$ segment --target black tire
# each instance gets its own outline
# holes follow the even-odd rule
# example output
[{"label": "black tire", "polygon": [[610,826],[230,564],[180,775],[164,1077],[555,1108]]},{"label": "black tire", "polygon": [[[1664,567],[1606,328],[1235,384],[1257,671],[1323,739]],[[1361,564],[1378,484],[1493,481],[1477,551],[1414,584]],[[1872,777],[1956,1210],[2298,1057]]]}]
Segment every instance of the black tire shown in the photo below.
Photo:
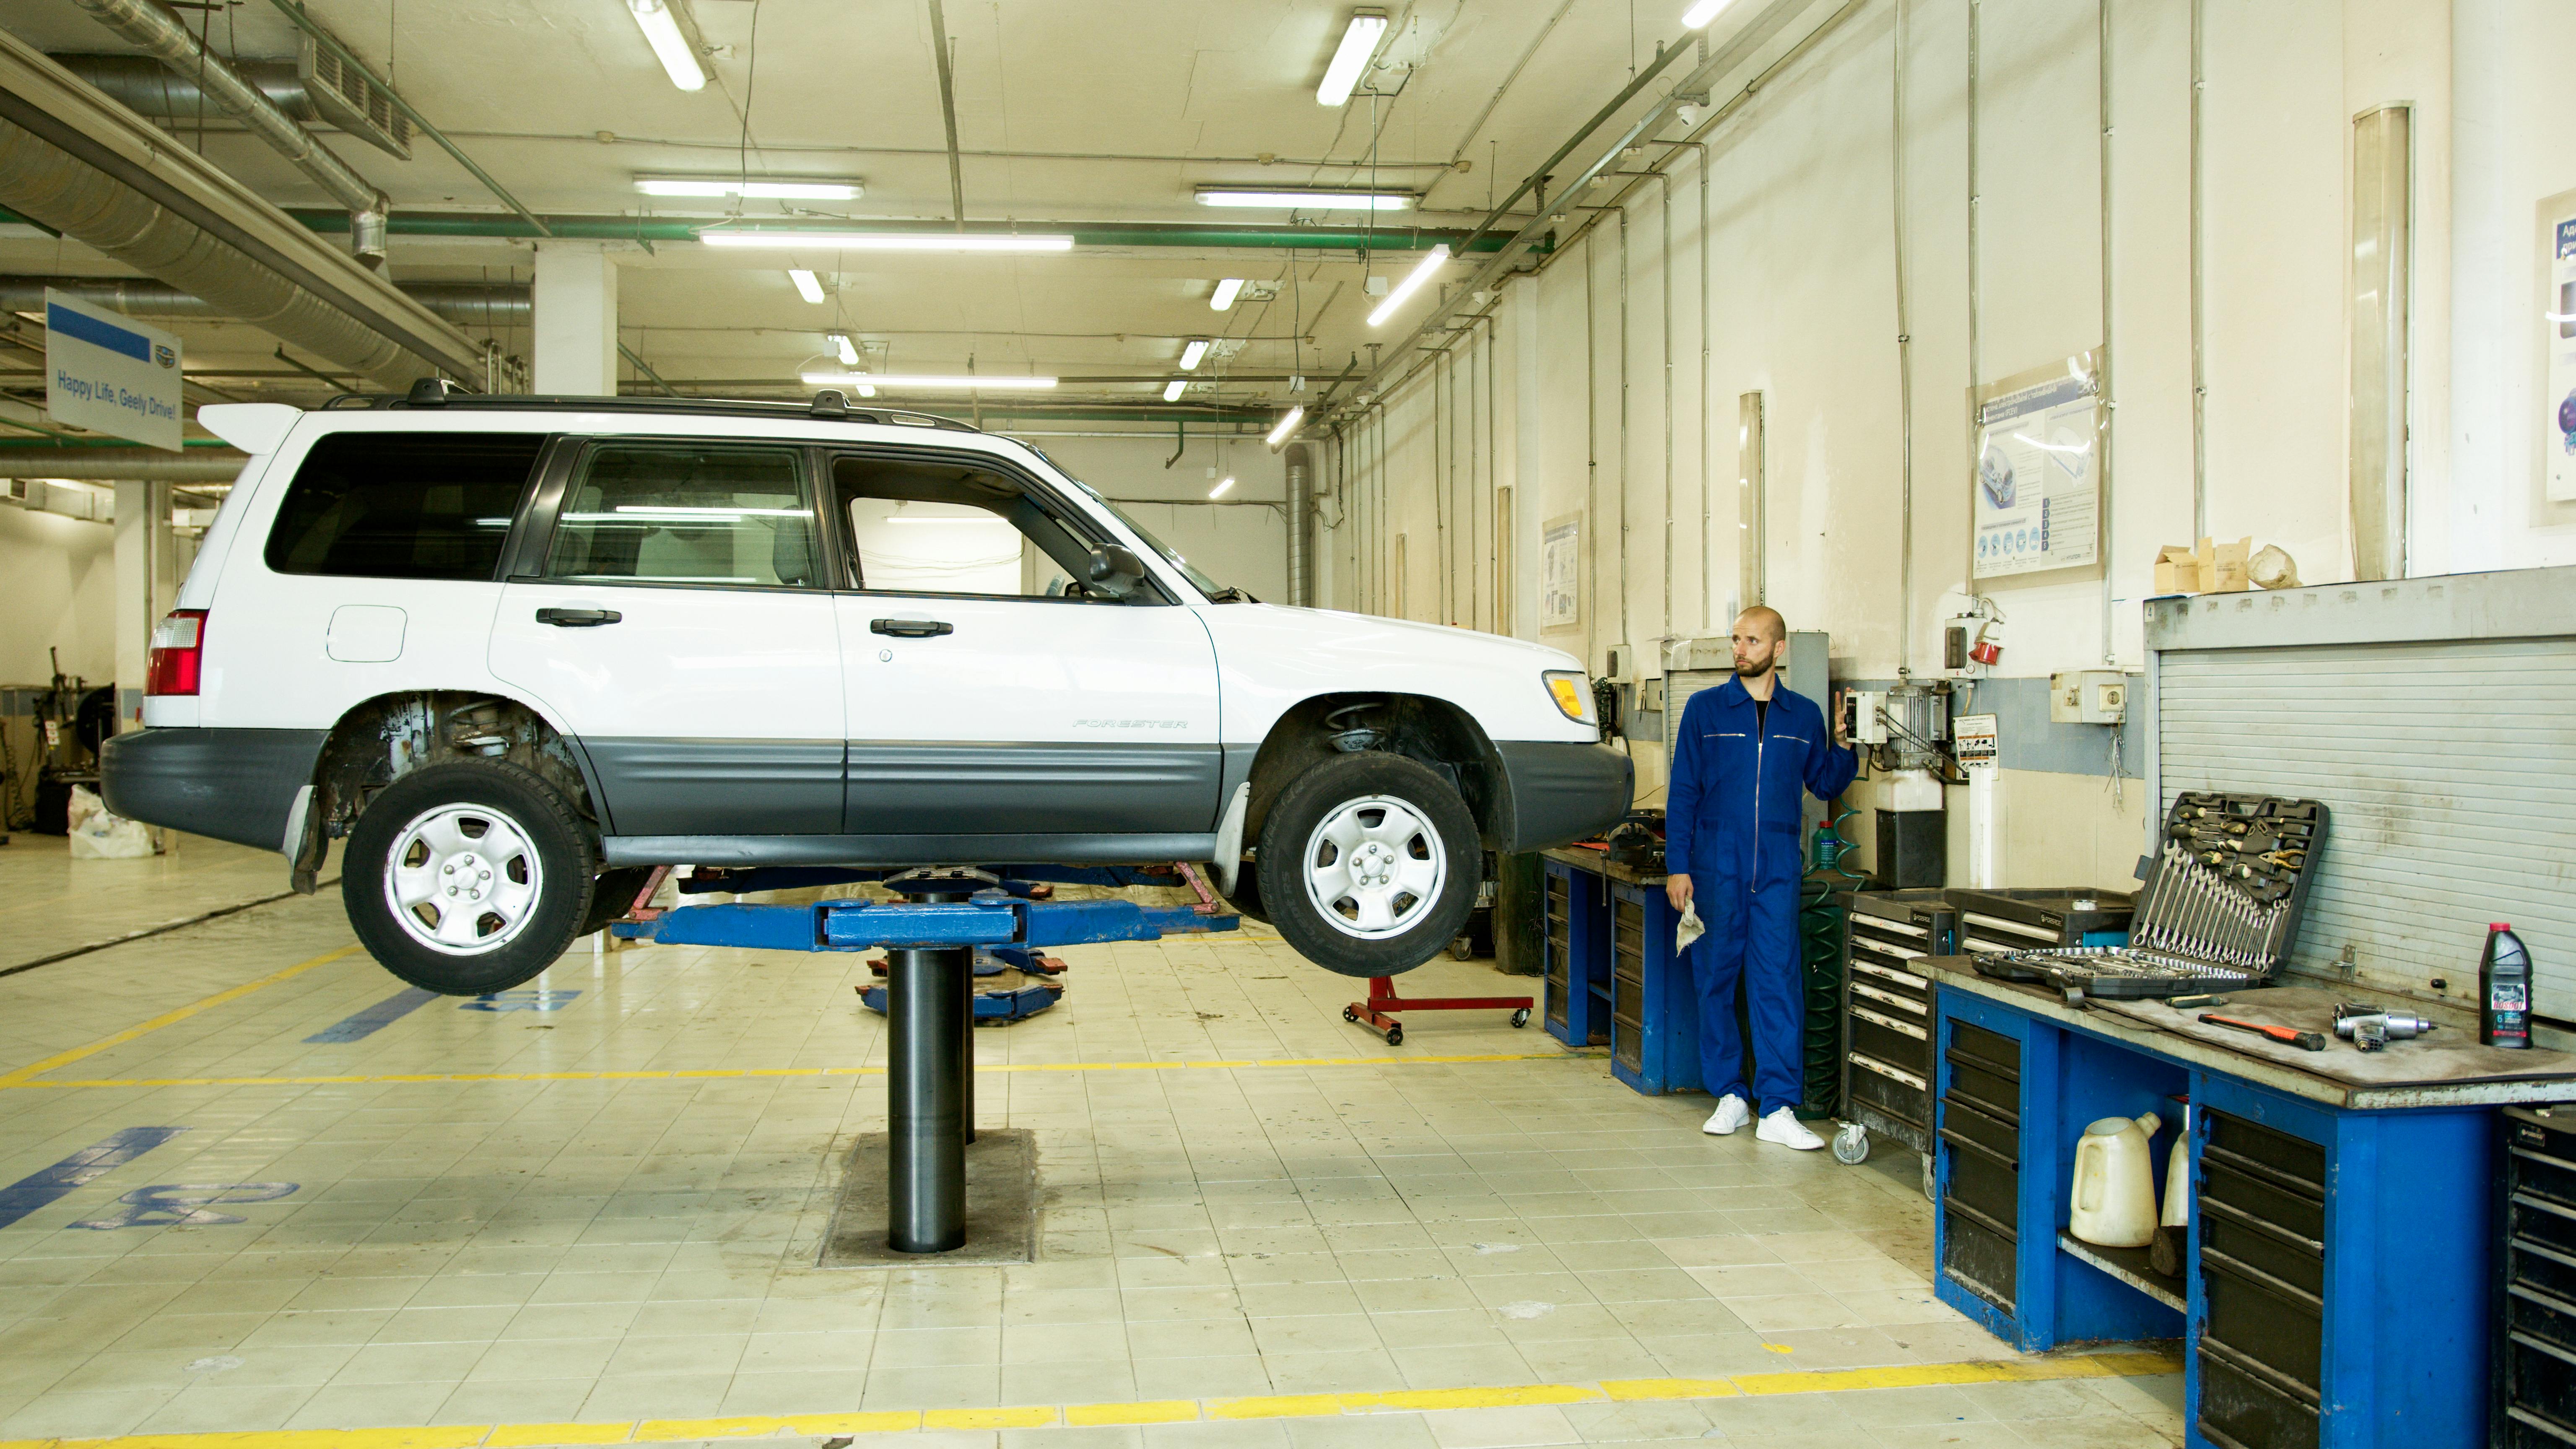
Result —
[{"label": "black tire", "polygon": [[1226,902],[1241,916],[1266,925],[1272,923],[1262,900],[1257,863],[1245,862],[1238,867],[1235,891],[1225,895]]},{"label": "black tire", "polygon": [[1514,1029],[1525,1028],[1530,1018],[1529,1008],[1519,1008],[1514,1011],[1510,1019],[1510,1024]]},{"label": "black tire", "polygon": [[[1259,888],[1273,926],[1299,955],[1338,974],[1360,978],[1397,975],[1425,963],[1457,938],[1474,907],[1480,883],[1481,847],[1474,819],[1453,788],[1430,768],[1407,758],[1383,752],[1360,752],[1326,757],[1290,782],[1273,802],[1264,823],[1258,856]],[[1308,888],[1306,854],[1327,818],[1368,799],[1399,802],[1430,830],[1413,837],[1414,860],[1430,860],[1429,841],[1435,834],[1439,845],[1438,883],[1426,896],[1399,896],[1389,935],[1356,935],[1344,910],[1329,919]]]},{"label": "black tire", "polygon": [[1386,1043],[1391,1046],[1397,1046],[1402,1044],[1404,1034],[1400,1025],[1388,1027],[1385,1036]]},{"label": "black tire", "polygon": [[[343,905],[361,943],[395,976],[416,987],[448,995],[473,996],[515,987],[536,976],[562,954],[591,916],[598,854],[589,828],[563,793],[532,772],[503,762],[478,760],[432,765],[399,779],[370,801],[351,832],[343,866]],[[407,913],[419,925],[406,926],[387,890],[395,847],[404,844],[409,870],[424,870],[439,859],[426,840],[411,836],[415,826],[446,809],[470,868],[498,871],[489,908],[475,915],[440,913],[434,896]],[[488,858],[471,849],[492,837],[495,819],[517,826],[518,845],[497,847]],[[421,939],[426,932],[450,927],[454,938],[490,935],[498,944],[483,945],[467,938],[442,949]],[[507,920],[499,893],[513,884],[525,889]]]},{"label": "black tire", "polygon": [[575,938],[593,934],[626,914],[653,871],[653,866],[613,868],[600,873],[594,883],[591,906]]}]

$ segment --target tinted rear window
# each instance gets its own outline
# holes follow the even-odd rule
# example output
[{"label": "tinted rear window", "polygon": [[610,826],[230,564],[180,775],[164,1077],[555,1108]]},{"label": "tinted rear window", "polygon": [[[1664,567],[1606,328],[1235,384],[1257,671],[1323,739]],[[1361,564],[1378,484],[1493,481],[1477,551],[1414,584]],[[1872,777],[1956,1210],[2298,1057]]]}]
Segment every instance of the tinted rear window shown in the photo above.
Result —
[{"label": "tinted rear window", "polygon": [[281,573],[421,579],[485,580],[495,576],[513,514],[544,442],[543,434],[443,432],[344,432],[325,437],[310,450],[283,502],[265,549],[268,566]]}]

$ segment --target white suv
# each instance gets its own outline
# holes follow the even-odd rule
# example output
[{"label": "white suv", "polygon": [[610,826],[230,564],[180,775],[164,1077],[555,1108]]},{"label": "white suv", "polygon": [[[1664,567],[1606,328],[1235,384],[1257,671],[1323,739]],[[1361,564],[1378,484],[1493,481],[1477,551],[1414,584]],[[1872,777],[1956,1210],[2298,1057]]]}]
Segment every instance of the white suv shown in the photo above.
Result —
[{"label": "white suv", "polygon": [[1600,739],[1579,661],[1531,643],[1388,619],[1264,605],[1209,579],[1035,449],[951,421],[859,405],[465,396],[426,383],[404,398],[351,399],[312,413],[274,404],[205,406],[201,422],[251,455],[152,646],[142,730],[110,741],[102,768],[108,805],[127,817],[284,852],[308,892],[329,838],[346,836],[342,897],[360,940],[399,978],[428,990],[471,995],[521,983],[629,904],[652,866],[1209,863],[1228,897],[1321,966],[1358,977],[1409,970],[1452,940],[1475,903],[1485,851],[1531,851],[1604,829],[1630,804],[1630,764]]}]

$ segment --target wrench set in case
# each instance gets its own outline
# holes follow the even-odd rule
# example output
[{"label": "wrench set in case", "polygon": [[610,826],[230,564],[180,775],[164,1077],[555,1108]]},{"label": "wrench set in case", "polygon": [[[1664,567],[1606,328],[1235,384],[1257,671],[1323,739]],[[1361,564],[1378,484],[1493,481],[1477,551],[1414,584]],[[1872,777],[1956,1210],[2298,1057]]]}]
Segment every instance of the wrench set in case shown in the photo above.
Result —
[{"label": "wrench set in case", "polygon": [[2218,792],[2185,792],[2177,797],[2167,815],[2159,852],[2141,863],[2142,879],[2126,945],[1975,953],[1976,970],[1989,977],[2046,983],[2067,992],[2120,1000],[2248,988],[2265,984],[2289,955],[2328,828],[2329,811],[2318,801]]}]

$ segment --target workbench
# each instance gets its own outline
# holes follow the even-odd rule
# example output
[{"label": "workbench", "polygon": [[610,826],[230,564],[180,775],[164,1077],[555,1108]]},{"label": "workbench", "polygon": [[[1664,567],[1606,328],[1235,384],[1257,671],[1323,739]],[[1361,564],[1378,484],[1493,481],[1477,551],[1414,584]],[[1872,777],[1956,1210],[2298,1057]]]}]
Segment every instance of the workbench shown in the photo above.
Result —
[{"label": "workbench", "polygon": [[[2479,1048],[2458,1029],[2367,1055],[2338,1040],[2320,1054],[2205,1025],[2156,1001],[2071,1005],[2050,989],[1986,979],[1955,955],[1919,962],[1936,985],[1936,1296],[2025,1352],[2088,1340],[2186,1339],[2185,1416],[2189,1449],[2473,1448],[2486,1442],[2498,1107],[2509,1102],[2576,1100],[2576,1058]],[[2090,1121],[2153,1111],[2167,1123],[2153,1141],[2159,1197],[2174,1145],[2191,1153],[2192,1211],[2180,1278],[2155,1273],[2148,1249],[2097,1248],[2066,1235],[2074,1148]],[[2331,1032],[2329,992],[2280,988],[2231,993],[2230,1015]]]},{"label": "workbench", "polygon": [[1690,969],[1672,949],[1678,920],[1665,894],[1663,872],[1644,872],[1610,861],[1602,851],[1563,847],[1543,851],[1545,913],[1542,952],[1545,1030],[1568,1045],[1609,1045],[1613,1078],[1641,1093],[1660,1095],[1704,1090],[1699,1057],[1698,997]]}]

